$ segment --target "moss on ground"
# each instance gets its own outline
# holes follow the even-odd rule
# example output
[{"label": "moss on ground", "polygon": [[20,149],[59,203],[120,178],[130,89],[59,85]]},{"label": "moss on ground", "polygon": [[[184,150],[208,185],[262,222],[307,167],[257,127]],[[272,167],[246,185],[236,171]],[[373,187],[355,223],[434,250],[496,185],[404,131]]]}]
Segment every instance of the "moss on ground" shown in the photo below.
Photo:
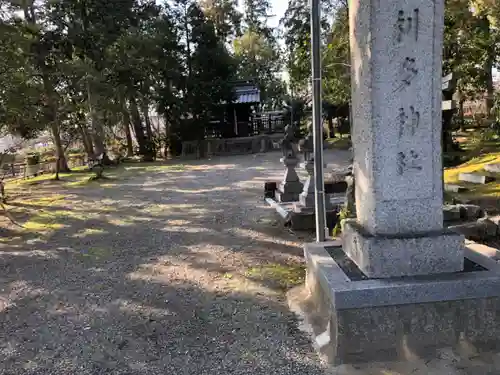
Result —
[{"label": "moss on ground", "polygon": [[246,277],[254,281],[259,281],[281,289],[285,290],[304,283],[305,279],[305,267],[301,264],[292,264],[286,265],[275,263],[270,264],[259,267],[252,267],[245,272]]},{"label": "moss on ground", "polygon": [[495,153],[488,153],[472,159],[467,162],[455,167],[446,169],[444,172],[444,177],[445,183],[458,183],[459,174],[461,173],[484,172],[484,165],[491,163],[496,163],[500,162],[500,151]]},{"label": "moss on ground", "polygon": [[[500,212],[500,173],[491,173],[484,170],[485,165],[491,163],[500,163],[500,152],[491,152],[475,157],[465,163],[455,167],[444,170],[444,182],[450,184],[458,184],[467,190],[459,193],[447,193],[445,197],[447,201],[451,201],[455,199],[462,202],[468,202],[479,205],[486,209],[490,213]],[[459,173],[472,173],[477,172],[494,177],[495,180],[486,184],[475,184],[459,181]]]}]

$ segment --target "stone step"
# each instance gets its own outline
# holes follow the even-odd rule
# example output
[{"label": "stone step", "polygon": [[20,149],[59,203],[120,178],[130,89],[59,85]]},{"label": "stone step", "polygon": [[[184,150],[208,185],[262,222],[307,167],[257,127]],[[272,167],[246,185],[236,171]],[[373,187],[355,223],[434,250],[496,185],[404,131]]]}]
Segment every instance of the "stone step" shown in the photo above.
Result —
[{"label": "stone step", "polygon": [[444,221],[475,220],[485,216],[485,212],[480,206],[469,204],[451,204],[443,206],[443,211]]},{"label": "stone step", "polygon": [[499,228],[493,221],[488,218],[481,218],[474,222],[471,222],[450,226],[447,228],[455,232],[464,235],[468,239],[472,240],[481,241],[492,239],[498,236],[499,232]]},{"label": "stone step", "polygon": [[465,246],[473,251],[489,258],[496,261],[500,261],[500,252],[498,249],[482,244],[469,240],[465,240]]},{"label": "stone step", "polygon": [[467,182],[471,183],[480,184],[486,184],[495,180],[493,177],[477,173],[460,173],[459,176],[459,181]]}]

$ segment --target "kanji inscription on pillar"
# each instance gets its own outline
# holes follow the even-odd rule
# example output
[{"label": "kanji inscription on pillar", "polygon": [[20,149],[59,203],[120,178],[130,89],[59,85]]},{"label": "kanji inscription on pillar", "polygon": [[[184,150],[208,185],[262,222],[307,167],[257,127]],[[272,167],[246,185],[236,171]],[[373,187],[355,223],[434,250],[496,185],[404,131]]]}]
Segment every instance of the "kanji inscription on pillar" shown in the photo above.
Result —
[{"label": "kanji inscription on pillar", "polygon": [[[379,112],[377,118],[379,122],[378,127],[385,130],[376,136],[381,138],[380,145],[375,143],[383,157],[380,164],[381,173],[387,177],[380,180],[378,184],[385,200],[403,200],[425,198],[432,196],[434,188],[433,173],[433,119],[434,103],[432,62],[431,57],[433,53],[434,17],[431,0],[423,0],[416,6],[404,1],[397,9],[380,9],[384,17],[392,17],[385,24],[387,29],[382,32],[387,36],[380,43],[381,50],[384,43],[391,45],[391,53],[379,54],[378,61],[380,66],[374,73],[379,80],[380,97],[386,99],[386,104]],[[385,8],[385,3],[381,2],[381,8]]]}]

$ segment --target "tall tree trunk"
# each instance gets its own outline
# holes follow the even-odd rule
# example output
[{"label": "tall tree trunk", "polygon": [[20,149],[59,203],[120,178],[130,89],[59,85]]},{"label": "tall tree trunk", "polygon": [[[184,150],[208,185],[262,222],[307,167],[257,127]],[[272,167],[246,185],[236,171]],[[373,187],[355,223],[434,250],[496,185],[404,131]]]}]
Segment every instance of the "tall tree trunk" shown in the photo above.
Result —
[{"label": "tall tree trunk", "polygon": [[154,140],[152,128],[151,120],[149,116],[149,108],[148,104],[146,100],[143,100],[142,104],[142,108],[143,116],[145,121],[148,147],[150,157],[154,159],[156,156],[156,145],[153,140]]},{"label": "tall tree trunk", "polygon": [[122,121],[126,137],[127,146],[127,157],[132,157],[134,153],[133,146],[132,134],[130,129],[131,123],[130,115],[125,96],[122,92],[120,92],[119,99],[121,108],[122,116]]},{"label": "tall tree trunk", "polygon": [[136,99],[133,94],[129,96],[131,118],[139,148],[139,154],[145,158],[149,159],[148,144],[148,140],[145,134],[143,126],[141,120]]},{"label": "tall tree trunk", "polygon": [[104,132],[102,126],[99,121],[96,117],[95,114],[91,114],[92,129],[91,138],[95,147],[95,154],[98,155],[104,154],[106,150],[104,142]]},{"label": "tall tree trunk", "polygon": [[153,140],[153,136],[151,120],[149,116],[149,107],[145,99],[142,104],[142,111],[145,122],[146,128],[146,132],[149,139],[151,141]]},{"label": "tall tree trunk", "polygon": [[57,160],[56,165],[56,177],[58,177],[58,171],[65,172],[70,171],[67,162],[62,145],[62,142],[60,136],[60,130],[58,122],[57,109],[56,104],[54,98],[55,93],[53,88],[52,83],[49,78],[44,66],[42,69],[42,78],[45,92],[47,96],[47,116],[50,126],[56,151],[56,156]]},{"label": "tall tree trunk", "polygon": [[335,136],[335,131],[333,123],[333,118],[331,114],[329,112],[327,119],[329,132],[329,136],[330,138],[334,138]]},{"label": "tall tree trunk", "polygon": [[190,45],[189,24],[188,19],[188,15],[187,3],[185,6],[184,13],[185,16],[184,19],[185,36],[186,40],[186,58],[188,69],[188,78],[186,81],[186,85],[188,81],[189,83],[192,73],[191,51]]},{"label": "tall tree trunk", "polygon": [[90,116],[90,121],[92,129],[92,137],[93,143],[95,147],[95,154],[98,155],[105,154],[106,148],[104,142],[104,130],[102,125],[98,118],[95,110],[95,106],[93,101],[95,96],[91,95],[90,83],[87,78],[87,94],[88,104]]},{"label": "tall tree trunk", "polygon": [[171,110],[168,110],[164,117],[165,127],[165,140],[164,159],[168,159],[169,155],[169,151],[171,153],[172,146],[171,141],[172,143],[171,130]]},{"label": "tall tree trunk", "polygon": [[129,157],[133,156],[134,152],[133,148],[133,144],[130,127],[130,116],[126,107],[123,110],[124,115],[124,119],[123,123],[126,136],[127,148],[127,157]]},{"label": "tall tree trunk", "polygon": [[465,99],[461,97],[460,97],[458,105],[458,119],[459,117],[460,130],[463,131],[464,129],[465,122],[464,119],[464,105]]},{"label": "tall tree trunk", "polygon": [[67,162],[62,145],[58,124],[53,120],[51,123],[51,130],[53,138],[56,151],[56,160],[57,158],[56,167],[56,179],[58,179],[58,172],[66,172],[70,171]]},{"label": "tall tree trunk", "polygon": [[495,53],[493,44],[491,38],[491,27],[490,22],[487,16],[485,15],[480,20],[483,31],[485,35],[485,40],[487,41],[486,48],[486,58],[484,62],[484,69],[486,89],[486,99],[485,97],[486,114],[487,118],[490,118],[494,102],[494,94],[493,75],[492,71],[495,59]]},{"label": "tall tree trunk", "polygon": [[94,152],[93,145],[85,125],[80,124],[79,127],[80,132],[82,137],[82,141],[86,152],[89,158],[91,158],[94,156]]},{"label": "tall tree trunk", "polygon": [[494,59],[490,53],[488,53],[488,56],[485,69],[486,79],[486,94],[487,96],[485,102],[486,106],[487,118],[490,118],[492,115],[492,109],[494,105],[494,92],[493,75],[492,71],[493,67],[493,61]]}]

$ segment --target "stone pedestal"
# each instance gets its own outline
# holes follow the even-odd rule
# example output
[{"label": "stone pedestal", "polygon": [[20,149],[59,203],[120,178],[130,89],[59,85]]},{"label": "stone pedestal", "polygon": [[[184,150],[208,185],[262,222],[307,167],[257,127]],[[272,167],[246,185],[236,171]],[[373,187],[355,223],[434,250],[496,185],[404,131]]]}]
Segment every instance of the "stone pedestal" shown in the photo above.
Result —
[{"label": "stone pedestal", "polygon": [[419,277],[372,279],[366,277],[344,253],[340,241],[306,244],[304,252],[307,271],[306,286],[290,290],[287,297],[291,308],[302,316],[305,324],[313,335],[316,348],[331,364],[355,363],[375,361],[410,360],[416,358],[434,358],[440,348],[464,345],[482,350],[498,348],[500,333],[500,267],[497,262],[466,246],[465,251],[467,268],[464,272],[444,273],[433,276]]},{"label": "stone pedestal", "polygon": [[[301,165],[307,172],[308,176],[304,184],[303,190],[300,194],[298,202],[294,204],[294,211],[296,212],[313,213],[315,209],[315,180],[314,165],[314,161],[310,160],[305,162]],[[325,193],[325,207],[327,210],[331,209],[331,205],[328,197]]]},{"label": "stone pedestal", "polygon": [[[315,215],[315,184],[314,161],[306,161],[300,166],[305,169],[308,174],[303,190],[300,194],[299,201],[294,203],[293,206],[291,218],[292,229],[299,230],[312,230],[316,228]],[[325,193],[326,222],[328,229],[333,229],[337,222],[339,208],[343,202],[343,201],[332,206],[330,195]]]},{"label": "stone pedestal", "polygon": [[298,158],[281,158],[280,161],[284,164],[286,168],[283,180],[279,185],[276,192],[276,198],[278,202],[294,202],[299,200],[299,196],[303,189],[303,185],[300,181],[295,169],[299,162]]},{"label": "stone pedestal", "polygon": [[464,237],[454,232],[442,231],[428,232],[420,236],[412,234],[406,237],[400,236],[375,236],[364,230],[355,219],[351,219],[343,221],[343,250],[356,264],[365,275],[372,278],[377,278],[436,274],[441,273],[458,272],[463,269],[463,256]]}]

